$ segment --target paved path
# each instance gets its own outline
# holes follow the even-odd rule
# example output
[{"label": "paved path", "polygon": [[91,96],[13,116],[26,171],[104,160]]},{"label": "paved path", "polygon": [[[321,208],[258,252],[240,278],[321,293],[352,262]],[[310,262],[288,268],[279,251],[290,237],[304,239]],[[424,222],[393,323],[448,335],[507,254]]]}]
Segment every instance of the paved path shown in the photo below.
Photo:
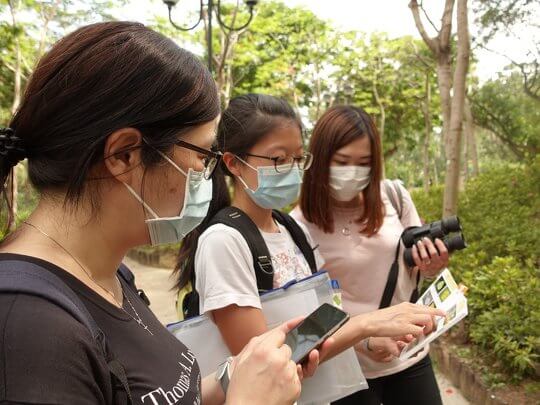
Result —
[{"label": "paved path", "polygon": [[[138,287],[143,289],[148,296],[151,302],[151,309],[164,324],[175,322],[177,319],[175,307],[176,294],[171,289],[173,285],[173,281],[170,276],[171,272],[165,269],[145,266],[127,257],[124,261],[136,275],[136,280]],[[437,378],[443,400],[443,405],[468,405],[470,404],[452,384],[441,373],[436,373]]]},{"label": "paved path", "polygon": [[175,292],[171,290],[174,284],[173,280],[171,277],[171,271],[165,269],[145,266],[129,258],[125,258],[124,263],[134,272],[137,286],[145,291],[149,298],[151,303],[151,309],[162,323],[167,324],[178,320],[175,307],[176,296]]}]

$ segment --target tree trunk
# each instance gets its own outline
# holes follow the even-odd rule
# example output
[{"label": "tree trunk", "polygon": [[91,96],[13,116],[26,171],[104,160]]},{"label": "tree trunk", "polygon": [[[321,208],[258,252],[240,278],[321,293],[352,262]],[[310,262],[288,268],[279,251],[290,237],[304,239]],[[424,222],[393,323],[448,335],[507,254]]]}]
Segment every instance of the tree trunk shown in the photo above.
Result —
[{"label": "tree trunk", "polygon": [[381,100],[378,91],[377,86],[376,79],[375,79],[372,84],[373,92],[375,100],[379,108],[380,114],[381,114],[379,128],[378,128],[381,139],[385,140],[384,139],[385,127],[385,110],[384,105]]},{"label": "tree trunk", "polygon": [[468,158],[472,165],[471,172],[471,176],[473,177],[477,176],[479,172],[478,155],[475,130],[475,126],[470,105],[470,104],[467,98],[464,105],[465,111],[464,110],[465,117],[465,133],[467,148],[467,154]]},{"label": "tree trunk", "polygon": [[430,157],[429,150],[432,127],[430,110],[431,98],[430,72],[426,70],[425,79],[425,95],[422,106],[422,109],[424,117],[425,130],[423,150],[423,162],[424,190],[426,193],[429,192],[430,184]]},{"label": "tree trunk", "polygon": [[[7,186],[7,196],[9,208],[7,227],[10,232],[16,229],[16,221],[18,209],[17,199],[18,195],[17,172],[16,165],[12,170]],[[16,58],[15,62],[14,81],[14,95],[11,108],[12,115],[16,113],[20,104],[22,87],[21,85],[22,77],[22,58],[19,34],[17,33],[15,39],[15,54]],[[9,0],[9,6],[12,19],[13,28],[16,28],[18,23],[17,18],[17,12],[20,5],[20,1],[14,2]]]},{"label": "tree trunk", "polygon": [[434,182],[435,185],[439,185],[439,176],[437,162],[435,159],[433,166]]},{"label": "tree trunk", "polygon": [[459,181],[459,188],[458,188],[460,192],[464,190],[465,185],[468,181],[469,175],[469,158],[470,160],[469,151],[467,125],[466,120],[464,116],[463,127],[463,133],[461,145],[461,153],[463,158],[461,162],[462,166],[462,174]]},{"label": "tree trunk", "polygon": [[315,91],[316,89],[316,108],[315,119],[318,120],[321,114],[321,110],[322,98],[320,70],[319,64],[317,61],[314,66],[315,66],[315,70],[316,78],[315,77],[316,86]]},{"label": "tree trunk", "polygon": [[450,52],[439,55],[437,58],[437,77],[440,96],[442,119],[442,140],[445,147],[447,146],[448,138],[450,131],[451,109],[451,105],[452,101],[451,97],[452,81],[452,74],[451,57]]},{"label": "tree trunk", "polygon": [[451,107],[450,132],[446,144],[446,169],[445,188],[443,206],[443,216],[455,215],[457,211],[458,191],[460,167],[460,149],[463,121],[466,90],[466,82],[470,53],[470,46],[468,29],[467,0],[457,0],[457,52],[456,65],[454,73],[452,102]]}]

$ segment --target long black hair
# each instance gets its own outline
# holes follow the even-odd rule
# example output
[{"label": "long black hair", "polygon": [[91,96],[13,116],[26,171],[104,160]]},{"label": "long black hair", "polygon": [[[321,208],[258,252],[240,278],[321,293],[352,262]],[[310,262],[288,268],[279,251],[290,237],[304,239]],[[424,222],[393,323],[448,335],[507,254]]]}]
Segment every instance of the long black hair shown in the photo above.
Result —
[{"label": "long black hair", "polygon": [[65,201],[77,204],[88,189],[92,207],[97,208],[99,194],[90,185],[100,182],[89,182],[89,173],[96,164],[103,161],[104,146],[109,135],[119,129],[129,127],[140,130],[145,140],[141,147],[142,163],[147,168],[163,160],[158,151],[164,153],[170,151],[180,135],[195,126],[212,121],[219,115],[220,109],[215,83],[210,73],[197,57],[176,45],[173,41],[139,23],[127,22],[107,22],[85,26],[59,40],[38,63],[27,87],[19,109],[0,138],[0,180],[5,188],[7,178],[13,175],[13,166],[24,157],[28,158],[29,180],[40,193],[60,191],[65,193]]},{"label": "long black hair", "polygon": [[[217,146],[223,153],[229,152],[241,158],[246,158],[246,154],[267,134],[284,125],[296,124],[302,132],[302,122],[291,106],[284,100],[273,96],[258,94],[247,94],[232,99],[228,107],[223,111],[217,133]],[[226,181],[225,176],[233,177],[226,167],[223,160],[213,175],[213,195],[207,216],[203,222],[183,240],[175,270],[178,275],[177,288],[181,289],[191,280],[194,273],[194,263],[199,237],[206,228],[211,219],[222,209],[230,205],[231,201]]]}]

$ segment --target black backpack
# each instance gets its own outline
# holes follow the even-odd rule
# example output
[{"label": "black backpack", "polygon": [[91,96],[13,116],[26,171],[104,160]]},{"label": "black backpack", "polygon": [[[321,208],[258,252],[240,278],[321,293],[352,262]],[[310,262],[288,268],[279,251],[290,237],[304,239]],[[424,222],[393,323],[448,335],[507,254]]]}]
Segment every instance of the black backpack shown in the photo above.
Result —
[{"label": "black backpack", "polygon": [[[36,264],[21,260],[0,260],[0,293],[16,293],[36,296],[51,302],[64,310],[89,329],[93,338],[98,344],[107,363],[113,384],[114,400],[115,405],[129,405],[133,403],[125,370],[121,363],[115,359],[107,346],[104,333],[99,327],[77,294],[61,279],[46,269]],[[148,299],[142,290],[137,290],[134,280],[134,275],[123,263],[118,270],[118,274],[141,298],[146,304],[150,304]]]},{"label": "black backpack", "polygon": [[[272,289],[274,272],[270,254],[267,246],[260,231],[253,221],[241,210],[235,207],[226,207],[218,212],[210,221],[205,228],[206,229],[213,225],[221,223],[231,227],[239,231],[245,239],[248,245],[252,255],[258,289],[260,294]],[[289,215],[273,209],[272,215],[275,220],[286,228],[296,245],[302,253],[308,264],[312,273],[318,272],[314,252],[315,248],[310,245],[304,232],[295,220]],[[185,319],[200,315],[199,300],[199,295],[195,289],[195,273],[193,271],[191,281],[192,291],[186,294],[182,302],[182,309]]]}]

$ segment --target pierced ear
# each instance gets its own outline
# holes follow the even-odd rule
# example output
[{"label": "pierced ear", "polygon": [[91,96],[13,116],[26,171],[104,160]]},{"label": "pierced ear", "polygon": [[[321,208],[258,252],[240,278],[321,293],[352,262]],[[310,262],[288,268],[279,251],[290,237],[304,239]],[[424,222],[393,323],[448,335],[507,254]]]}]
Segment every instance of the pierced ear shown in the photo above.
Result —
[{"label": "pierced ear", "polygon": [[223,162],[226,166],[230,173],[236,176],[240,176],[240,167],[243,163],[233,154],[229,152],[225,152],[222,158]]},{"label": "pierced ear", "polygon": [[104,164],[112,176],[123,182],[130,183],[133,170],[141,164],[141,156],[142,134],[136,128],[123,128],[112,133],[107,139],[104,149]]}]

